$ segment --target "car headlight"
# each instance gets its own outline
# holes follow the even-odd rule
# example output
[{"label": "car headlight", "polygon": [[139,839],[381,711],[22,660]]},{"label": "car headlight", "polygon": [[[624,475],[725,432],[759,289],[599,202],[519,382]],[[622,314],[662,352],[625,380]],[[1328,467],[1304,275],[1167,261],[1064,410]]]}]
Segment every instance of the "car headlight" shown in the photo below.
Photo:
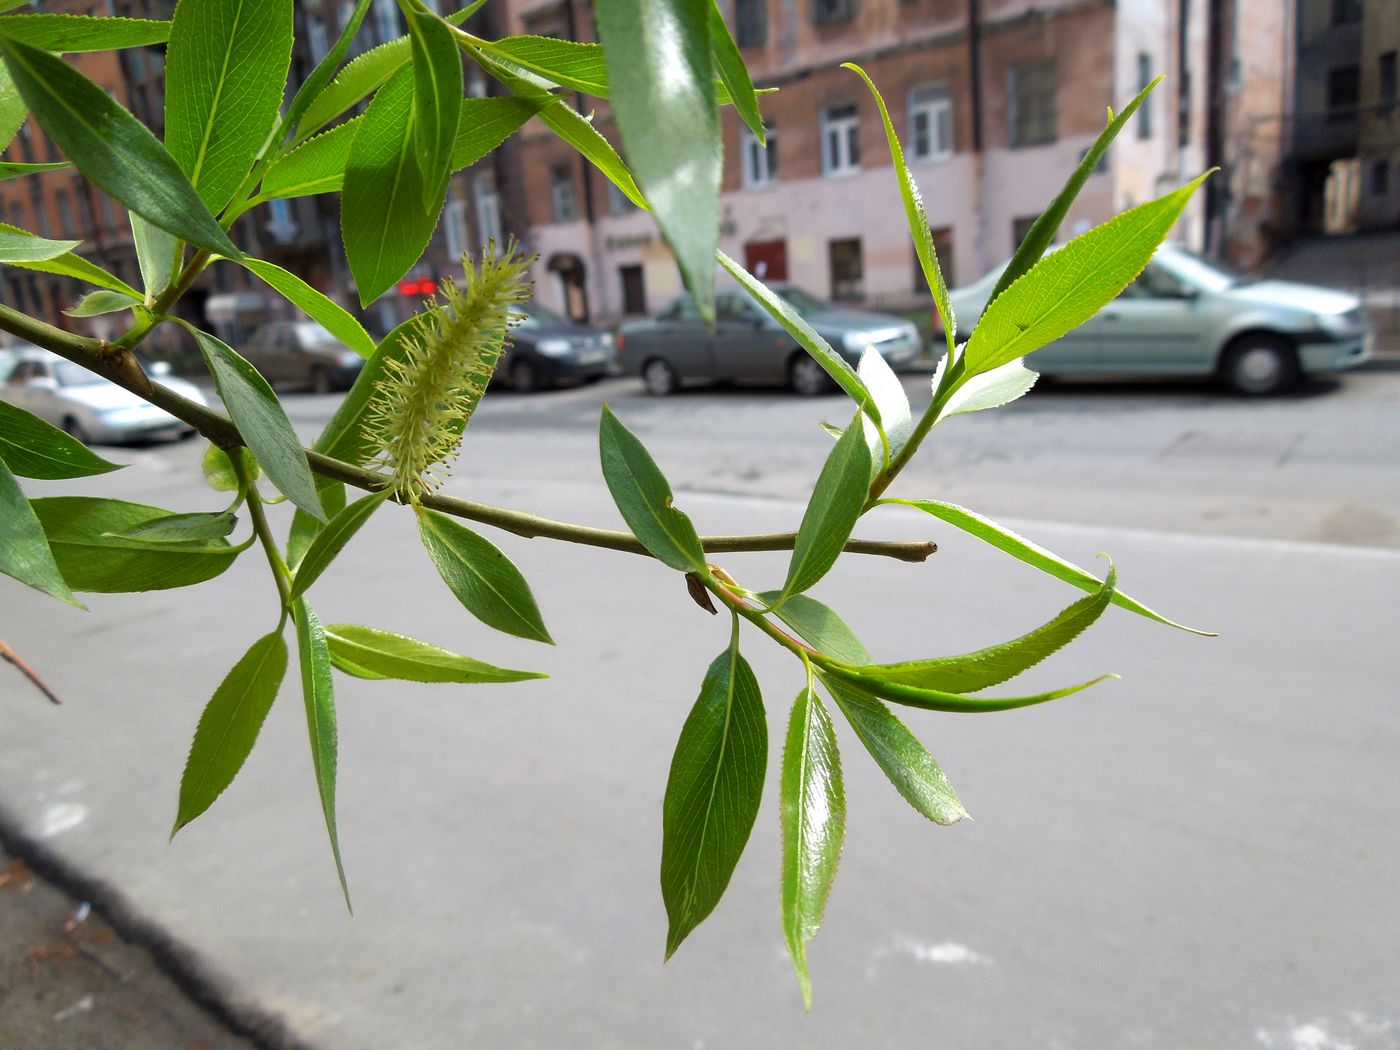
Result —
[{"label": "car headlight", "polygon": [[363,364],[364,359],[358,354],[352,351],[347,350],[337,354],[335,359],[338,366],[342,368],[350,368],[354,367],[358,364]]},{"label": "car headlight", "polygon": [[854,353],[862,351],[871,344],[871,338],[869,334],[864,332],[853,332],[845,334],[842,338],[842,344],[846,350]]},{"label": "car headlight", "polygon": [[572,351],[572,345],[568,340],[560,339],[543,340],[535,344],[536,351],[544,356],[560,357],[569,355]]},{"label": "car headlight", "polygon": [[614,348],[615,344],[614,336],[610,333],[603,333],[600,338],[601,345],[606,348]]},{"label": "car headlight", "polygon": [[1314,325],[1319,329],[1330,334],[1340,334],[1354,331],[1361,326],[1360,311],[1348,311],[1340,314],[1322,314],[1314,315],[1313,320]]}]

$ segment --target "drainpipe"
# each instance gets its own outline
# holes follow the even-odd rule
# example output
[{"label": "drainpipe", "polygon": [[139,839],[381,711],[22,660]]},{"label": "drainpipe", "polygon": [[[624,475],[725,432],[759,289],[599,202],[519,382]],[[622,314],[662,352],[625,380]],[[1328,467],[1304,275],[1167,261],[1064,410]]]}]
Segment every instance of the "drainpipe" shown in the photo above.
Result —
[{"label": "drainpipe", "polygon": [[[597,289],[602,290],[602,265],[597,236],[595,206],[589,164],[580,154],[576,159],[581,177],[581,196],[584,220],[587,228],[588,250],[588,265],[592,268]],[[571,40],[578,40],[578,23],[575,0],[565,0],[564,7],[567,38]],[[586,323],[591,322],[593,310],[588,291],[588,275],[584,276],[583,287],[585,316],[582,320]],[[586,113],[584,95],[577,91],[574,97],[575,107],[581,113]]]},{"label": "drainpipe", "polygon": [[986,248],[986,222],[984,192],[985,166],[984,160],[983,95],[981,72],[981,29],[979,0],[968,0],[968,33],[970,92],[972,115],[972,151],[973,175],[972,180],[974,228],[974,256],[979,277],[989,269]]}]

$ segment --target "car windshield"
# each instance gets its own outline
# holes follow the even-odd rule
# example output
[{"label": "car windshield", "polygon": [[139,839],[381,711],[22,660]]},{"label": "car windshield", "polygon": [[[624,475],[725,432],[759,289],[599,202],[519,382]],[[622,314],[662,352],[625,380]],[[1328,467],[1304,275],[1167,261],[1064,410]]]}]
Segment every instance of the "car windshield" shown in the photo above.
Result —
[{"label": "car windshield", "polygon": [[1155,261],[1182,282],[1210,293],[1220,293],[1242,282],[1244,277],[1215,260],[1207,260],[1185,249],[1173,246],[1158,253]]},{"label": "car windshield", "polygon": [[339,345],[339,341],[330,331],[320,324],[313,322],[302,322],[295,325],[298,342],[302,347],[322,347]]},{"label": "car windshield", "polygon": [[103,378],[80,366],[65,360],[54,360],[50,365],[56,381],[60,386],[67,387],[90,385],[106,382]]},{"label": "car windshield", "polygon": [[801,316],[808,318],[815,314],[828,311],[831,306],[816,297],[799,288],[788,285],[773,286],[774,291],[794,307]]},{"label": "car windshield", "polygon": [[562,326],[569,323],[564,318],[553,311],[534,302],[515,308],[512,312],[521,318],[520,325],[524,327],[549,326]]}]

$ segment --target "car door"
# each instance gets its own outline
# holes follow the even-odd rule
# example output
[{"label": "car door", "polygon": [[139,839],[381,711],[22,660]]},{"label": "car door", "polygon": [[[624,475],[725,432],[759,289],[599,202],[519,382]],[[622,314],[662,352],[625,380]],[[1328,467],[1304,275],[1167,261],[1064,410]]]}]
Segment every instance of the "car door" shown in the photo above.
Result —
[{"label": "car door", "polygon": [[27,383],[33,372],[33,362],[21,360],[12,369],[5,383],[3,400],[17,407],[33,413],[33,391]]},{"label": "car door", "polygon": [[714,378],[741,381],[782,381],[785,377],[785,350],[791,340],[779,339],[776,332],[766,326],[764,318],[746,298],[730,293],[722,293],[716,297],[716,324],[711,346]]},{"label": "car door", "polygon": [[692,299],[687,296],[678,300],[659,318],[653,337],[653,345],[645,356],[658,356],[670,363],[682,379],[694,378],[711,379],[714,375],[709,334]]},{"label": "car door", "polygon": [[1055,375],[1061,374],[1092,373],[1100,368],[1101,314],[1096,316],[1033,354],[1027,363],[1032,370]]},{"label": "car door", "polygon": [[1214,348],[1208,336],[1213,329],[1209,310],[1198,292],[1155,264],[1149,264],[1140,276],[1094,320],[1099,343],[1100,365],[1102,371],[1131,374],[1202,374],[1213,370]]}]

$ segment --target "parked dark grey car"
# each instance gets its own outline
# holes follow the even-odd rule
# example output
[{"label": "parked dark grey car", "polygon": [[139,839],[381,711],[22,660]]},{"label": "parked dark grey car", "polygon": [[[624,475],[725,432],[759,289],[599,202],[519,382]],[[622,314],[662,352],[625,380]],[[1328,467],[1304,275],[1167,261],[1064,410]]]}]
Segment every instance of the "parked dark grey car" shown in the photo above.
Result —
[{"label": "parked dark grey car", "polygon": [[364,358],[347,347],[322,325],[312,321],[274,321],[260,326],[238,350],[270,383],[281,386],[304,387],[318,393],[349,389],[364,364]]},{"label": "parked dark grey car", "polygon": [[612,335],[600,329],[573,323],[533,301],[516,308],[522,319],[513,329],[507,352],[497,371],[516,391],[526,392],[550,388],[561,382],[590,382],[607,374],[613,367],[615,355]]},{"label": "parked dark grey car", "polygon": [[[671,393],[688,380],[785,383],[801,395],[816,395],[832,388],[831,380],[818,363],[746,292],[735,289],[716,293],[716,328],[708,332],[688,294],[677,298],[655,318],[623,325],[618,336],[619,363],[625,373],[640,375],[648,392],[659,396]],[[854,367],[866,348],[874,348],[896,372],[907,369],[923,348],[915,325],[900,317],[832,306],[791,285],[775,284],[770,288],[788,303]]]}]

